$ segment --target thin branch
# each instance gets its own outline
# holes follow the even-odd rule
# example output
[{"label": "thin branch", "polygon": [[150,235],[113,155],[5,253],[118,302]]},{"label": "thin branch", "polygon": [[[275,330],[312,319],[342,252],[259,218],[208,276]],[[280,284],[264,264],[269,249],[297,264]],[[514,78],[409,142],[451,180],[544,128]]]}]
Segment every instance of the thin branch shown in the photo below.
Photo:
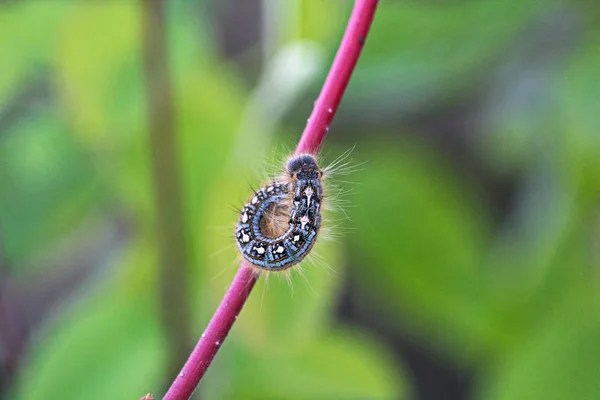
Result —
[{"label": "thin branch", "polygon": [[306,153],[317,154],[328,131],[362,50],[372,23],[378,0],[357,0],[341,43],[333,63],[320,94],[314,106],[313,110],[296,149],[296,153]]},{"label": "thin branch", "polygon": [[165,396],[163,400],[176,400],[187,399],[191,396],[199,382],[210,365],[218,350],[222,345],[231,328],[238,316],[257,280],[258,275],[252,267],[243,262],[209,324],[178,376]]},{"label": "thin branch", "polygon": [[188,352],[188,346],[192,341],[189,319],[188,290],[186,276],[188,262],[183,211],[182,206],[176,132],[174,128],[174,107],[172,86],[169,78],[165,4],[165,0],[141,0],[142,12],[143,67],[147,90],[148,112],[148,126],[152,165],[152,174],[156,212],[156,224],[158,239],[159,265],[159,276],[162,312],[170,359],[169,371],[175,375]]},{"label": "thin branch", "polygon": [[[317,154],[322,144],[360,54],[373,19],[378,0],[356,0],[353,11],[341,44],[325,83],[295,152]],[[244,261],[209,324],[180,373],[165,396],[163,400],[186,400],[191,396],[224,341],[247,299],[258,278],[257,272]]]}]

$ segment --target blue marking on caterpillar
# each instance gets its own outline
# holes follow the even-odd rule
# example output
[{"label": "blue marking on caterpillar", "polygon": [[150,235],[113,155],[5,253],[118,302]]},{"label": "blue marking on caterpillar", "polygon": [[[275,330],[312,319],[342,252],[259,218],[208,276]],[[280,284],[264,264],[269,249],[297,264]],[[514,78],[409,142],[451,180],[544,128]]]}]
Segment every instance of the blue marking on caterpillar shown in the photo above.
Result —
[{"label": "blue marking on caterpillar", "polygon": [[[287,175],[282,180],[272,182],[268,185],[258,190],[242,210],[236,229],[236,243],[243,257],[254,266],[260,269],[271,271],[279,271],[289,268],[303,260],[315,244],[321,224],[321,205],[323,197],[323,191],[321,180],[323,174],[317,165],[315,158],[311,155],[304,154],[290,158],[286,165]],[[265,219],[273,218],[272,213],[274,207],[282,208],[287,215],[289,225],[283,233],[273,237],[264,232]]]}]

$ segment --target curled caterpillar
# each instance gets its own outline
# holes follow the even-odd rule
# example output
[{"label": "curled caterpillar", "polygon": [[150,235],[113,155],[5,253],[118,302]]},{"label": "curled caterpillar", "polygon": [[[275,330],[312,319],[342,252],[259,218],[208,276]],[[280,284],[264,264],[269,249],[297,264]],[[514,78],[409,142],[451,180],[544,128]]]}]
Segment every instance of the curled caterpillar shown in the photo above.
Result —
[{"label": "curled caterpillar", "polygon": [[323,172],[318,166],[314,156],[307,154],[290,157],[287,163],[285,176],[258,190],[242,210],[236,229],[236,243],[243,257],[256,268],[269,271],[279,271],[287,269],[302,261],[315,244],[321,224],[321,208],[323,196],[322,182]]}]

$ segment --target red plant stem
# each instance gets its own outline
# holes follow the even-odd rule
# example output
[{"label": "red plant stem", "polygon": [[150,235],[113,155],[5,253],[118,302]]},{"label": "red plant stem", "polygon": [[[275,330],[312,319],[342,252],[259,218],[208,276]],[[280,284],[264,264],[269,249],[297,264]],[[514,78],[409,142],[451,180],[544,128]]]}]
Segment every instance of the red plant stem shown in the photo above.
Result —
[{"label": "red plant stem", "polygon": [[[356,0],[350,19],[341,44],[313,111],[296,149],[296,153],[318,153],[346,88],[364,44],[379,0]],[[224,341],[247,299],[258,278],[256,271],[244,261],[205,331],[179,374],[166,394],[163,400],[186,400],[191,396]]]},{"label": "red plant stem", "polygon": [[378,0],[356,0],[353,11],[343,38],[333,63],[320,94],[314,106],[313,110],[296,149],[296,153],[305,153],[318,154],[347,86],[364,44],[371,25],[378,2]]},{"label": "red plant stem", "polygon": [[229,288],[206,329],[181,371],[166,394],[163,400],[180,400],[187,399],[191,396],[200,380],[210,365],[218,350],[221,346],[238,316],[257,280],[258,275],[255,270],[243,261]]}]

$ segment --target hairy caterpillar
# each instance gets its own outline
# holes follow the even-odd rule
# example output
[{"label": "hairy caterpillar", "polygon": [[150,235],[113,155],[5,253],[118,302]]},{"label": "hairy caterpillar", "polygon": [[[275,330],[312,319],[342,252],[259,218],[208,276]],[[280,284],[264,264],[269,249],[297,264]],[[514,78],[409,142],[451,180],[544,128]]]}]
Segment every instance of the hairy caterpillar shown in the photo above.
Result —
[{"label": "hairy caterpillar", "polygon": [[318,166],[315,157],[307,153],[289,158],[287,163],[285,176],[258,190],[242,210],[236,229],[236,243],[243,257],[254,266],[262,270],[277,271],[288,269],[303,260],[315,244],[321,225],[321,205],[323,197],[323,190],[321,182],[324,173]]},{"label": "hairy caterpillar", "polygon": [[[349,220],[345,208],[350,206],[348,200],[342,199],[349,191],[338,184],[353,184],[337,177],[359,172],[361,164],[349,158],[355,147],[351,147],[341,154],[324,168],[319,167],[319,160],[312,154],[292,155],[287,159],[279,176],[267,179],[268,184],[254,192],[251,198],[241,210],[237,210],[239,217],[235,230],[235,241],[242,258],[246,260],[259,272],[291,271],[291,268],[307,258],[325,268],[331,270],[327,263],[317,254],[311,251],[319,236],[324,240],[335,241],[339,235],[347,231],[340,219],[335,225],[330,213],[339,215],[343,219]],[[298,267],[297,271],[303,275],[302,267]],[[326,217],[321,213],[326,211]],[[275,164],[281,166],[279,162]]]}]

